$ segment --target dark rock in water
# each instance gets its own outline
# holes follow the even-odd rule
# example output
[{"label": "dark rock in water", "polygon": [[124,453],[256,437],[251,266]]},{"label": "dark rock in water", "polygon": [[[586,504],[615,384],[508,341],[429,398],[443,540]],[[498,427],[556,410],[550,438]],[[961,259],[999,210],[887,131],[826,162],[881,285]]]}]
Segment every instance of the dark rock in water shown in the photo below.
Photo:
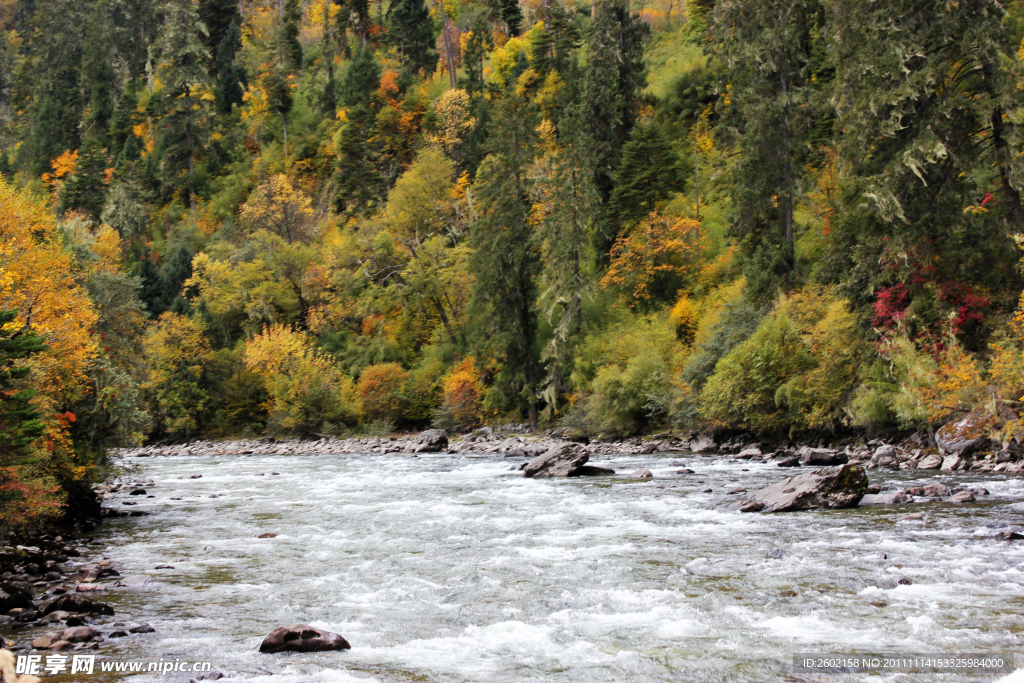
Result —
[{"label": "dark rock in water", "polygon": [[1003,540],[1019,540],[1024,539],[1024,535],[1019,532],[1011,530],[1007,530],[996,534],[996,538]]},{"label": "dark rock in water", "polygon": [[153,627],[148,624],[140,624],[140,625],[130,628],[129,632],[134,634],[151,633],[155,631]]},{"label": "dark rock in water", "polygon": [[860,502],[860,506],[879,505],[895,505],[906,504],[914,502],[913,497],[904,491],[891,491],[882,493],[865,495]]},{"label": "dark rock in water", "polygon": [[880,485],[869,485],[865,491],[866,495],[872,495],[880,493],[881,489]]},{"label": "dark rock in water", "polygon": [[800,458],[797,456],[792,456],[780,460],[777,464],[778,467],[800,467]]},{"label": "dark rock in water", "polygon": [[844,464],[839,466],[825,468],[788,478],[771,486],[744,495],[745,500],[737,503],[737,509],[742,509],[743,505],[752,501],[763,505],[760,511],[767,512],[776,512],[832,508],[848,508],[857,506],[863,496],[868,484],[867,476],[861,468],[855,465]]},{"label": "dark rock in water", "polygon": [[718,450],[718,447],[714,440],[710,435],[704,434],[700,434],[690,442],[689,450],[695,453],[713,452]]},{"label": "dark rock in water", "polygon": [[586,465],[590,456],[580,444],[566,442],[554,446],[546,452],[530,461],[523,470],[523,475],[528,478],[567,477],[584,476],[614,473],[610,470]]},{"label": "dark rock in water", "polygon": [[[89,614],[93,614],[114,615],[114,609],[106,603],[96,601],[77,593],[69,593],[59,597],[51,603],[43,610],[43,614],[46,615],[58,610],[74,613]],[[68,622],[70,626],[70,618]]]},{"label": "dark rock in water", "polygon": [[129,495],[134,496],[143,495],[147,495],[147,491],[144,489],[135,489],[129,493]]},{"label": "dark rock in water", "polygon": [[176,567],[169,565],[165,564],[155,565],[154,569],[173,569]]},{"label": "dark rock in water", "polygon": [[200,681],[210,681],[219,680],[224,678],[224,674],[218,671],[212,671],[202,674],[194,679],[190,679],[189,683],[200,683]]},{"label": "dark rock in water", "polygon": [[108,634],[108,638],[112,639],[126,637],[128,635],[125,631],[119,630],[112,632]]},{"label": "dark rock in water", "polygon": [[273,533],[263,533],[258,536],[258,538],[263,539],[276,538],[277,534]]},{"label": "dark rock in water", "polygon": [[938,430],[935,435],[936,443],[942,451],[963,456],[982,449],[988,444],[987,430],[992,421],[992,417],[981,411],[976,411],[955,422],[948,423]]},{"label": "dark rock in water", "polygon": [[446,450],[448,446],[448,439],[447,432],[443,429],[430,429],[420,433],[412,444],[411,451],[417,453],[427,453],[440,452]]},{"label": "dark rock in water", "polygon": [[286,651],[305,652],[312,652],[342,650],[350,649],[350,644],[339,634],[321,630],[308,625],[300,624],[293,624],[275,629],[264,639],[260,647],[260,653],[273,653]]},{"label": "dark rock in water", "polygon": [[640,468],[630,473],[630,478],[644,479],[648,479],[653,478],[653,475],[649,469],[645,468]]},{"label": "dark rock in water", "polygon": [[35,606],[32,600],[32,594],[26,583],[23,587],[12,582],[0,582],[0,613],[6,613],[13,609],[17,608],[34,609]]},{"label": "dark rock in water", "polygon": [[800,462],[801,466],[813,466],[818,467],[842,465],[849,461],[846,455],[832,450],[804,447],[799,450]]},{"label": "dark rock in water", "polygon": [[912,585],[913,581],[906,577],[901,577],[897,582],[898,585]]},{"label": "dark rock in water", "polygon": [[615,474],[615,469],[589,465],[584,465],[578,469],[576,473],[569,476],[589,476],[610,475]]},{"label": "dark rock in water", "polygon": [[686,468],[681,468],[683,469],[676,470],[675,473],[678,474],[694,474],[694,470]]}]

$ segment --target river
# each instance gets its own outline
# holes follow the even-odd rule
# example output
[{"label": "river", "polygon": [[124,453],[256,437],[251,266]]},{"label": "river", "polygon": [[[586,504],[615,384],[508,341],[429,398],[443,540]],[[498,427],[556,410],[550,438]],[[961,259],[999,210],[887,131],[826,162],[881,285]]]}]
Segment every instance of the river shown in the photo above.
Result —
[{"label": "river", "polygon": [[[116,659],[207,661],[234,680],[304,683],[352,680],[458,682],[850,681],[854,680],[925,681],[995,680],[997,676],[942,674],[885,676],[793,674],[792,655],[799,652],[951,653],[1020,651],[1024,617],[1024,543],[996,540],[997,530],[1020,523],[1024,507],[1024,477],[1012,475],[871,471],[871,483],[978,485],[992,493],[983,502],[961,505],[942,503],[767,515],[727,511],[732,488],[757,488],[795,473],[772,466],[710,457],[651,455],[596,458],[622,473],[648,466],[656,478],[644,481],[621,476],[563,480],[528,480],[509,470],[514,460],[492,456],[444,455],[391,455],[168,457],[129,460],[139,475],[152,480],[151,498],[133,497],[151,516],[111,520],[93,534],[122,575],[148,575],[155,580],[142,589],[111,588],[103,597],[117,608],[117,620],[146,620],[157,632],[106,642],[100,652]],[[298,622],[341,633],[353,644],[349,652],[259,655],[260,640],[278,625]],[[132,681],[189,679],[179,675],[136,677]],[[924,512],[923,520],[905,520],[909,512]]]}]

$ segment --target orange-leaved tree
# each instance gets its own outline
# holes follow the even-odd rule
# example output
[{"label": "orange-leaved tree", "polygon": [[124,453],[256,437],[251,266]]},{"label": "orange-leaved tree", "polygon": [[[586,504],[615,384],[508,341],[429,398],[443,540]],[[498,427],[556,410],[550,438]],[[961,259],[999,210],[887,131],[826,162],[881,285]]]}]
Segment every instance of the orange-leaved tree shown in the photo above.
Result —
[{"label": "orange-leaved tree", "polygon": [[361,373],[356,387],[362,400],[363,411],[368,419],[387,420],[393,425],[405,418],[406,390],[411,374],[399,364],[393,362],[367,366]]},{"label": "orange-leaved tree", "polygon": [[600,283],[602,287],[623,287],[629,291],[633,306],[651,299],[653,294],[674,295],[679,288],[682,278],[694,271],[698,264],[700,225],[697,221],[689,218],[664,215],[654,211],[626,234],[617,238],[610,252],[611,263]]}]

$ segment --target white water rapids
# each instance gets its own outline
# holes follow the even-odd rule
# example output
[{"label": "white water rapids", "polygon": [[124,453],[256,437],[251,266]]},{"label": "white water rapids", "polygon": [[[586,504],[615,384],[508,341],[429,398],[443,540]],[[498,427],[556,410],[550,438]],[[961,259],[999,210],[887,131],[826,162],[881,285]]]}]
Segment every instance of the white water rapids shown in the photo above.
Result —
[{"label": "white water rapids", "polygon": [[[494,456],[390,455],[164,457],[130,461],[156,485],[146,488],[156,498],[132,497],[151,516],[110,520],[94,533],[121,576],[145,574],[156,581],[141,589],[113,588],[102,595],[118,612],[100,622],[145,621],[157,632],[106,642],[100,652],[115,659],[208,660],[230,680],[302,683],[357,680],[454,682],[855,681],[994,680],[998,676],[793,674],[792,655],[798,652],[1020,652],[1024,619],[1024,541],[997,541],[996,531],[1019,523],[1024,512],[1024,479],[1016,475],[872,471],[869,479],[895,487],[936,482],[986,487],[992,494],[976,504],[926,503],[912,506],[774,514],[742,514],[726,510],[731,488],[758,488],[800,471],[709,457],[652,455],[594,458],[624,474],[648,466],[656,478],[644,481],[619,476],[563,480],[527,480],[508,468],[521,461]],[[353,646],[349,652],[259,655],[260,642],[274,627],[301,622],[342,634]],[[188,675],[149,676],[130,680],[188,680]],[[903,519],[910,512],[924,512],[922,522]],[[682,466],[696,473],[674,474]]]}]

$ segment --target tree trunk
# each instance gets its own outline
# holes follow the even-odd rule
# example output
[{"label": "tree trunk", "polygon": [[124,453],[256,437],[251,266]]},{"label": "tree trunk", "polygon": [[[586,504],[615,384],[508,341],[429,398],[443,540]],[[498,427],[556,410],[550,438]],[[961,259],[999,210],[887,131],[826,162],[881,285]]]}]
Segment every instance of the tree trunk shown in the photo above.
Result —
[{"label": "tree trunk", "polygon": [[1000,159],[999,168],[1002,189],[1009,213],[1018,225],[1022,222],[1022,207],[1019,193],[1010,183],[1005,162],[1007,157],[1007,145],[1004,137],[1002,117],[1003,113],[1001,107],[995,107],[992,112],[991,119],[994,146]]},{"label": "tree trunk", "polygon": [[788,115],[788,104],[786,100],[788,93],[788,85],[786,73],[787,65],[784,49],[781,53],[781,66],[780,70],[781,82],[781,91],[783,100],[782,111],[782,133],[784,148],[784,198],[780,202],[780,207],[783,211],[783,217],[786,241],[789,247],[791,258],[794,253],[792,191],[792,162],[790,150],[790,141]]},{"label": "tree trunk", "polygon": [[287,118],[286,114],[282,113],[283,132],[284,150],[284,165],[286,172],[288,165],[288,141]]},{"label": "tree trunk", "polygon": [[[194,194],[195,196],[194,183],[194,160],[190,117],[186,117],[186,143],[188,147],[189,190],[189,201],[190,209],[195,209]],[[191,114],[191,102],[190,89],[186,87],[186,92],[185,99],[188,110]]]}]

